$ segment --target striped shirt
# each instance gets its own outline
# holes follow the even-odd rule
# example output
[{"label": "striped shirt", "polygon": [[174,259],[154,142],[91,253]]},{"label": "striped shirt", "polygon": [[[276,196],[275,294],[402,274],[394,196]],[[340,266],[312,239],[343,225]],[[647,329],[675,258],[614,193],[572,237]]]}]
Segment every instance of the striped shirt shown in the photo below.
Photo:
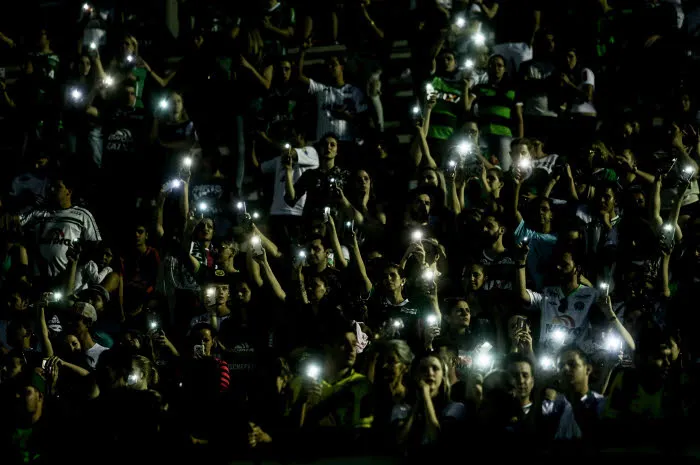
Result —
[{"label": "striped shirt", "polygon": [[[84,208],[75,206],[60,210],[54,210],[38,209],[31,212],[26,216],[22,218],[22,225],[28,234],[34,235],[35,239],[37,258],[36,262],[41,262],[41,272],[46,272],[51,277],[55,277],[67,269],[68,263],[66,253],[71,245],[79,241],[86,241],[97,242],[101,240],[99,230],[92,214]],[[35,275],[39,275],[39,269],[35,268]],[[39,263],[34,266],[38,267]]]},{"label": "striped shirt", "polygon": [[356,116],[368,110],[363,92],[357,87],[347,84],[339,88],[325,85],[310,79],[309,94],[315,95],[317,103],[317,117],[316,140],[320,140],[324,134],[331,132],[336,134],[341,141],[353,141],[357,137],[350,121],[334,117],[334,111],[346,111]]},{"label": "striped shirt", "polygon": [[478,115],[479,121],[480,131],[482,135],[491,135],[512,137],[511,127],[513,124],[516,105],[516,92],[512,86],[507,82],[502,82],[497,84],[492,83],[479,85],[475,87],[473,92],[477,98],[476,104],[477,108],[475,111]]}]

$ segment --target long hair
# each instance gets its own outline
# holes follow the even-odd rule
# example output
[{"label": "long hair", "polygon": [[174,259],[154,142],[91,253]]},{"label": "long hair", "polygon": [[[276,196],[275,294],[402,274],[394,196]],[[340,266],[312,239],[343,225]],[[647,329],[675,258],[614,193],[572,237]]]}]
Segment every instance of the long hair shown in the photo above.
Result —
[{"label": "long hair", "polygon": [[440,384],[438,395],[432,400],[436,405],[436,412],[438,415],[442,408],[450,402],[451,396],[451,388],[448,377],[448,367],[446,361],[435,352],[428,352],[414,359],[411,368],[412,381],[415,383],[415,388],[417,388],[418,380],[420,376],[420,372],[419,372],[421,361],[428,358],[433,358],[438,361],[443,372],[441,386]]}]

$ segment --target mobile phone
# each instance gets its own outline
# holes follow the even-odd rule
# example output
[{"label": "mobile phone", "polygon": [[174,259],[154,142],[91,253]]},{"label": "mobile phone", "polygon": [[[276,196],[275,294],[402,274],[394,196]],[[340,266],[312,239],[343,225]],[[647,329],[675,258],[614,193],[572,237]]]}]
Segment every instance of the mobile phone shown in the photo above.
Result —
[{"label": "mobile phone", "polygon": [[42,370],[46,370],[48,359],[49,358],[43,358],[42,361],[41,366]]},{"label": "mobile phone", "polygon": [[255,235],[251,238],[251,243],[253,252],[256,256],[264,254],[263,249],[262,242],[259,236]]},{"label": "mobile phone", "polygon": [[329,220],[331,212],[331,208],[327,206],[328,207],[324,207],[323,217],[324,221],[324,223],[327,223]]},{"label": "mobile phone", "polygon": [[204,345],[200,344],[194,345],[193,352],[195,358],[201,358],[205,357],[205,350]]},{"label": "mobile phone", "polygon": [[521,330],[526,329],[527,325],[526,320],[523,318],[519,318],[517,321],[516,325],[516,329],[519,330]]},{"label": "mobile phone", "polygon": [[345,225],[345,230],[349,233],[353,233],[355,232],[354,225],[354,220],[349,220],[351,221],[346,221],[344,227]]}]

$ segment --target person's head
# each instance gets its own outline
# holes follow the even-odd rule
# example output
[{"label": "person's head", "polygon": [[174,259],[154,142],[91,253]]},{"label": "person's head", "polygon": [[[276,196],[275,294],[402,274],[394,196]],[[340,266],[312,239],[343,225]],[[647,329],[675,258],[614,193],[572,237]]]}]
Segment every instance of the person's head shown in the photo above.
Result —
[{"label": "person's head", "polygon": [[168,100],[170,105],[170,110],[172,118],[176,119],[181,118],[185,113],[184,100],[181,92],[171,91],[168,96]]},{"label": "person's head", "polygon": [[29,350],[32,346],[34,333],[33,332],[33,326],[31,320],[27,317],[18,317],[13,319],[12,319],[7,327],[7,341],[10,346],[22,350]]},{"label": "person's head", "polygon": [[27,417],[37,420],[40,418],[43,412],[45,391],[46,387],[46,381],[38,374],[34,372],[28,372],[19,377],[16,394],[18,413],[26,418]]},{"label": "person's head", "polygon": [[91,329],[97,320],[97,311],[90,303],[80,301],[75,303],[69,313],[69,317],[67,320],[66,326],[70,333],[74,334],[80,339],[90,334]]},{"label": "person's head", "polygon": [[[252,288],[249,282],[242,279],[238,279],[234,284],[233,300],[238,306],[250,304],[252,297]],[[217,293],[217,302],[219,298]]]},{"label": "person's head", "polygon": [[511,144],[511,155],[514,160],[518,160],[522,158],[529,158],[534,157],[535,153],[535,148],[533,145],[531,140],[526,138],[520,138],[512,141]]},{"label": "person's head", "polygon": [[89,75],[92,68],[92,62],[89,56],[85,55],[80,55],[78,63],[78,70],[79,76],[84,77]]},{"label": "person's head", "polygon": [[388,341],[382,341],[378,343],[378,356],[375,376],[375,380],[384,382],[388,384],[399,383],[408,371],[413,360],[413,354],[410,348],[406,342],[402,340],[390,340]]},{"label": "person's head", "polygon": [[204,242],[211,241],[213,237],[214,231],[214,221],[210,218],[203,218],[197,225],[194,229],[193,234],[197,241]]},{"label": "person's head", "polygon": [[92,305],[97,313],[98,314],[102,313],[106,305],[110,300],[110,296],[108,291],[103,286],[99,285],[93,284],[79,294],[79,299]]},{"label": "person's head", "polygon": [[77,337],[73,334],[69,333],[64,333],[62,337],[62,349],[66,354],[77,355],[82,353],[82,346],[80,342]]},{"label": "person's head", "polygon": [[588,383],[593,367],[591,359],[584,351],[577,347],[573,346],[569,346],[562,349],[559,354],[558,359],[558,364],[561,386],[565,392],[571,392],[580,393],[588,390]]},{"label": "person's head", "polygon": [[474,120],[470,120],[463,123],[460,132],[469,139],[474,142],[478,143],[479,139],[479,131],[478,122]]},{"label": "person's head", "polygon": [[454,51],[445,48],[441,52],[438,57],[437,63],[439,72],[446,73],[451,73],[455,71],[457,67],[456,57]]},{"label": "person's head", "polygon": [[279,61],[277,66],[278,70],[278,74],[280,77],[282,82],[287,83],[290,81],[292,73],[292,65],[288,58],[284,58]]},{"label": "person's head", "polygon": [[21,313],[27,310],[30,302],[31,290],[30,285],[23,281],[21,281],[5,289],[6,305],[7,310],[12,313]]},{"label": "person's head", "polygon": [[682,112],[686,112],[686,113],[691,111],[692,103],[691,97],[690,96],[688,92],[682,92],[679,99],[680,108]]},{"label": "person's head", "polygon": [[0,383],[15,379],[22,373],[25,365],[25,357],[21,350],[15,349],[10,351],[6,354],[2,354],[0,357]]},{"label": "person's head", "polygon": [[482,219],[482,239],[484,247],[488,247],[502,240],[503,237],[506,231],[505,223],[498,213],[492,212],[486,212]]},{"label": "person's head", "polygon": [[323,267],[328,261],[328,245],[325,239],[319,235],[315,235],[310,237],[307,255],[307,261],[310,266]]},{"label": "person's head", "polygon": [[487,275],[485,267],[481,264],[477,262],[467,264],[463,272],[463,277],[465,288],[468,292],[474,292],[482,289],[487,279]]},{"label": "person's head", "polygon": [[573,248],[561,247],[552,255],[553,265],[553,269],[559,282],[563,284],[571,282],[579,276],[580,272],[580,265],[578,262],[578,254]]},{"label": "person's head", "polygon": [[210,305],[218,305],[216,306],[226,305],[228,302],[230,297],[231,291],[229,283],[225,282],[213,282],[208,285],[205,292],[209,300],[206,301]]},{"label": "person's head", "polygon": [[148,240],[148,236],[149,236],[147,227],[143,224],[140,223],[135,225],[134,229],[135,235],[135,246],[140,247],[145,246]]},{"label": "person's head", "polygon": [[114,347],[109,350],[103,351],[100,355],[96,368],[95,374],[100,391],[107,391],[122,388],[127,386],[127,380],[132,368],[132,354],[130,349],[118,347]]},{"label": "person's head", "polygon": [[673,338],[671,333],[650,322],[646,327],[641,330],[638,339],[635,355],[635,366],[646,379],[647,381],[659,383],[664,381],[667,377],[671,368],[673,353]]},{"label": "person's head", "polygon": [[193,345],[202,345],[204,349],[204,356],[211,356],[212,350],[215,344],[216,331],[209,323],[199,323],[192,328],[190,333],[191,339]]},{"label": "person's head", "polygon": [[438,187],[440,182],[438,173],[436,169],[430,168],[426,168],[421,171],[419,178],[419,185],[423,187]]},{"label": "person's head", "polygon": [[72,180],[67,177],[69,176],[61,176],[53,180],[50,188],[51,198],[51,202],[54,207],[63,209],[68,208],[72,205],[72,201],[73,187]]},{"label": "person's head", "polygon": [[553,218],[552,201],[548,198],[544,197],[540,197],[531,202],[532,207],[530,213],[532,216],[532,224],[538,224],[540,229],[547,226],[551,225]]},{"label": "person's head", "polygon": [[355,177],[355,187],[358,193],[364,195],[372,195],[372,180],[370,174],[365,170],[360,169],[356,172]]},{"label": "person's head", "polygon": [[468,302],[462,298],[458,298],[454,299],[447,300],[448,307],[445,320],[450,330],[461,330],[469,328],[471,320],[471,311]]},{"label": "person's head", "polygon": [[36,45],[39,50],[49,49],[51,45],[51,40],[50,35],[48,29],[40,29],[37,34],[36,39]]},{"label": "person's head", "polygon": [[488,183],[489,187],[492,192],[500,192],[505,184],[503,178],[503,171],[497,168],[492,168],[487,170],[486,177],[486,182]]},{"label": "person's head", "polygon": [[330,326],[325,341],[325,352],[337,370],[341,370],[347,368],[351,368],[355,365],[357,354],[357,338],[355,330],[351,325],[344,321],[340,321]]},{"label": "person's head", "polygon": [[121,89],[121,102],[124,107],[130,108],[134,108],[137,102],[137,97],[136,88],[134,84],[126,80],[123,85]]},{"label": "person's head", "polygon": [[506,71],[505,60],[503,56],[499,55],[494,55],[490,57],[488,64],[488,74],[489,80],[497,82],[502,80],[505,75]]},{"label": "person's head", "polygon": [[335,134],[331,133],[327,133],[319,140],[318,145],[318,151],[319,155],[322,159],[327,160],[335,159],[338,154],[338,138]]},{"label": "person's head", "polygon": [[330,56],[325,62],[328,74],[330,79],[334,82],[338,82],[343,81],[344,77],[344,59],[339,56]]},{"label": "person's head", "polygon": [[328,293],[330,291],[327,280],[322,274],[313,274],[305,278],[305,286],[308,298],[311,303],[320,303]]},{"label": "person's head", "polygon": [[540,29],[535,38],[533,54],[539,59],[546,58],[550,56],[555,52],[556,45],[555,36],[550,30]]},{"label": "person's head", "polygon": [[383,269],[381,277],[382,288],[386,293],[391,294],[402,291],[406,283],[406,280],[403,268],[396,264],[387,264]]},{"label": "person's head", "polygon": [[432,200],[430,194],[424,189],[417,189],[412,192],[410,203],[410,213],[413,220],[420,222],[424,222],[428,221],[432,206]]},{"label": "person's head", "polygon": [[506,369],[514,379],[516,384],[516,391],[518,399],[523,403],[527,403],[532,401],[531,397],[535,381],[535,362],[530,355],[519,353],[510,353],[506,358],[504,365]]},{"label": "person's head", "polygon": [[132,35],[126,34],[123,38],[122,45],[121,49],[123,57],[125,58],[130,55],[134,56],[138,55],[138,42],[136,38]]},{"label": "person's head", "polygon": [[415,359],[412,368],[414,382],[419,386],[424,383],[429,389],[430,397],[434,399],[439,399],[443,402],[449,401],[450,397],[450,384],[447,378],[448,370],[446,362],[440,357],[438,353],[429,353]]},{"label": "person's head", "polygon": [[566,50],[565,55],[565,66],[570,70],[574,70],[576,67],[578,63],[577,59],[577,54],[576,49],[572,48],[570,48]]},{"label": "person's head", "polygon": [[594,203],[596,208],[602,213],[603,212],[610,214],[612,219],[615,213],[616,205],[617,190],[616,186],[610,183],[604,183],[597,187],[595,193],[595,199]]},{"label": "person's head", "polygon": [[152,362],[146,357],[139,355],[134,355],[132,358],[132,362],[131,371],[127,379],[127,387],[134,390],[147,390],[153,388],[158,382],[158,371]]},{"label": "person's head", "polygon": [[239,246],[237,242],[231,241],[223,241],[220,246],[218,250],[218,254],[216,256],[216,262],[220,267],[233,261],[238,253],[239,251]]}]

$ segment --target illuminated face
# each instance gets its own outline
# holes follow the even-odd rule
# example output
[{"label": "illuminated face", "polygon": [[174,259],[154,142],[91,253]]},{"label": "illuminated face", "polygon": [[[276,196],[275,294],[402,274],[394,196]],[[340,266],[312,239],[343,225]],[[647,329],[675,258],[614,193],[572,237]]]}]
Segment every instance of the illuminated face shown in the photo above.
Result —
[{"label": "illuminated face", "polygon": [[308,253],[307,260],[310,265],[322,265],[323,263],[327,263],[328,257],[327,252],[325,247],[320,239],[315,239],[317,240],[312,241],[309,247]]},{"label": "illuminated face", "polygon": [[516,381],[516,389],[518,397],[523,400],[529,399],[534,387],[534,378],[531,365],[525,362],[518,362],[513,364],[509,367],[509,371]]},{"label": "illuminated face", "polygon": [[467,302],[463,301],[457,301],[454,305],[450,310],[448,318],[449,327],[458,329],[463,328],[468,328],[470,324],[471,316],[471,311]]},{"label": "illuminated face", "polygon": [[560,358],[559,363],[560,378],[563,385],[569,387],[569,388],[586,382],[591,372],[591,367],[582,360],[579,354],[573,351],[569,351],[564,353]]},{"label": "illuminated face", "polygon": [[503,77],[505,73],[505,64],[502,58],[498,57],[492,59],[489,63],[489,67],[488,71],[490,77],[495,79],[496,81],[500,81]]},{"label": "illuminated face", "polygon": [[307,282],[306,286],[307,296],[311,302],[316,303],[320,302],[327,293],[327,289],[325,283],[320,278],[314,277]]},{"label": "illuminated face", "polygon": [[431,397],[435,397],[439,392],[441,386],[444,381],[444,377],[445,375],[442,362],[437,356],[428,356],[420,360],[418,371],[418,380],[426,383],[430,390]]},{"label": "illuminated face", "polygon": [[212,348],[213,348],[214,340],[210,330],[208,329],[201,329],[199,332],[200,341],[199,343],[204,346],[204,356],[210,356]]},{"label": "illuminated face", "polygon": [[477,264],[472,264],[467,271],[465,275],[466,286],[468,291],[476,291],[482,288],[486,280],[486,276],[484,270],[482,266]]},{"label": "illuminated face", "polygon": [[384,269],[382,282],[386,291],[393,293],[396,291],[401,289],[405,283],[405,279],[401,278],[401,277],[397,269],[393,267],[389,267]]}]

